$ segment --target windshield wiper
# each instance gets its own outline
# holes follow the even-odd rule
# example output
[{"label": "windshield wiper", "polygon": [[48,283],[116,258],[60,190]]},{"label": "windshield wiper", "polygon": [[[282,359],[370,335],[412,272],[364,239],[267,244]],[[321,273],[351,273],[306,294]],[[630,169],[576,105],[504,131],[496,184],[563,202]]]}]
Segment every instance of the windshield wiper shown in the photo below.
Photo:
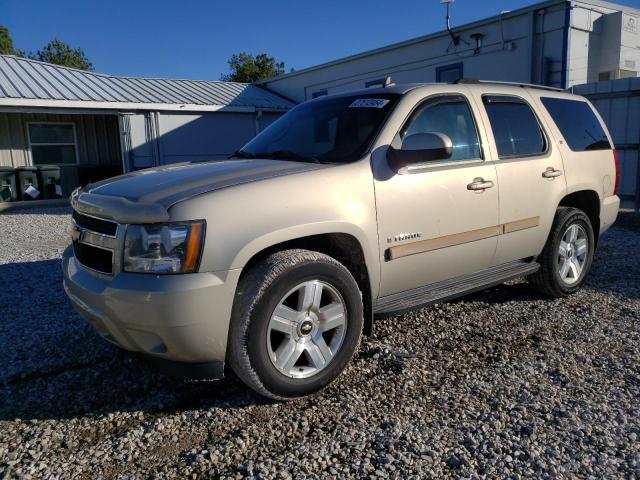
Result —
[{"label": "windshield wiper", "polygon": [[255,157],[262,158],[282,160],[289,160],[305,162],[314,163],[322,163],[321,159],[315,156],[308,156],[289,150],[276,150],[271,152],[255,154]]},{"label": "windshield wiper", "polygon": [[256,158],[256,155],[249,152],[247,152],[243,150],[238,150],[228,157],[228,159],[237,158],[253,159]]}]

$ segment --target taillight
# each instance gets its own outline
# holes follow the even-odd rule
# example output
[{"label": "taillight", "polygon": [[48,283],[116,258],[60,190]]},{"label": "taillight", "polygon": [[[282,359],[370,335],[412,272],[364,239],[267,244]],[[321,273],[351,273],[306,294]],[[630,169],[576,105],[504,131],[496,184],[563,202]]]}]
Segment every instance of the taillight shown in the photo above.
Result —
[{"label": "taillight", "polygon": [[614,195],[617,195],[619,191],[620,181],[620,169],[619,158],[617,150],[614,149],[613,152],[615,167],[615,178]]}]

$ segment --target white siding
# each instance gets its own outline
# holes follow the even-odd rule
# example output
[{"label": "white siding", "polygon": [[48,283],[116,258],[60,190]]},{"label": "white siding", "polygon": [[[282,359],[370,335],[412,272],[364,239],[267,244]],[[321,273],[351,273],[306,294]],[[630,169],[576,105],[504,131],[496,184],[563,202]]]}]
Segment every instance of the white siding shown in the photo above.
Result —
[{"label": "white siding", "polygon": [[[267,88],[300,102],[311,98],[314,92],[325,90],[332,93],[363,87],[367,81],[390,76],[396,83],[427,82],[436,82],[436,67],[463,62],[465,78],[491,79],[524,82],[542,82],[560,86],[562,78],[562,68],[566,3],[561,3],[547,7],[536,14],[530,11],[503,15],[503,21],[496,19],[455,28],[455,33],[461,37],[460,45],[454,47],[448,34],[444,32],[305,70],[282,76],[266,83]],[[474,52],[475,42],[469,35],[479,33],[484,35],[480,52]]]}]

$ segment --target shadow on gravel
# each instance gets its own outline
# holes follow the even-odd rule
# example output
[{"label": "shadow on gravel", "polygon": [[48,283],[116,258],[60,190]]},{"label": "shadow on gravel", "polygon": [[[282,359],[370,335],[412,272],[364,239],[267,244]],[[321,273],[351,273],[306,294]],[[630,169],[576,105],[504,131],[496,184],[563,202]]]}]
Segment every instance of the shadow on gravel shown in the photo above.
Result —
[{"label": "shadow on gravel", "polygon": [[0,219],[3,216],[13,216],[36,215],[62,215],[71,213],[71,207],[63,205],[62,206],[46,207],[38,207],[34,208],[28,207],[5,211],[0,212]]},{"label": "shadow on gravel", "polygon": [[144,363],[125,352],[109,344],[96,335],[73,310],[63,291],[60,259],[0,265],[0,407],[0,420],[69,418],[123,411],[170,412],[212,407],[240,408],[265,402],[232,376],[222,381],[203,383],[186,383],[153,373]]}]

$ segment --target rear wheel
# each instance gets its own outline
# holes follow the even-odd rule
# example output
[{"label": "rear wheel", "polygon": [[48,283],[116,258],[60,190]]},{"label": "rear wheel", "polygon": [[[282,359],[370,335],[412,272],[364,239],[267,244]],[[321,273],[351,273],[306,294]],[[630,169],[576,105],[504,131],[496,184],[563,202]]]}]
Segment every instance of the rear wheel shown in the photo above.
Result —
[{"label": "rear wheel", "polygon": [[346,366],[357,349],[363,324],[362,301],[357,284],[347,269],[334,259],[320,253],[303,250],[288,250],[271,255],[256,265],[240,280],[234,304],[228,347],[228,360],[235,373],[249,386],[265,397],[283,400],[307,395],[322,389],[338,376]]},{"label": "rear wheel", "polygon": [[541,266],[540,270],[530,278],[532,282],[542,293],[555,297],[564,297],[577,291],[585,282],[593,260],[595,245],[593,229],[588,216],[579,209],[567,207],[560,207],[557,212],[552,229],[544,249],[539,259]]}]

